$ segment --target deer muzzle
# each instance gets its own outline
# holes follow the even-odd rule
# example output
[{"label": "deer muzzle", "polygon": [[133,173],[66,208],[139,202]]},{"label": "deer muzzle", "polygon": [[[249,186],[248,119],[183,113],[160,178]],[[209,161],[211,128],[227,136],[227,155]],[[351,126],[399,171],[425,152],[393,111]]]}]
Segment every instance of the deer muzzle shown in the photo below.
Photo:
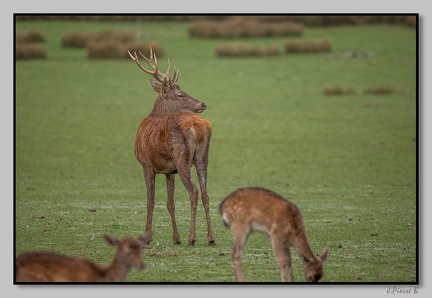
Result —
[{"label": "deer muzzle", "polygon": [[204,111],[207,107],[208,106],[204,103],[200,103],[202,104],[195,110],[196,113],[200,113]]}]

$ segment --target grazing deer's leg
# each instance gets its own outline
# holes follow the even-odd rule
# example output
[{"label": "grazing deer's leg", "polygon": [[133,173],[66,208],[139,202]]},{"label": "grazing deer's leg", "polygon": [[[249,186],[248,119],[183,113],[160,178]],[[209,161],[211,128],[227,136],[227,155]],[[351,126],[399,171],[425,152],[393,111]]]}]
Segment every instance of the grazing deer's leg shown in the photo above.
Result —
[{"label": "grazing deer's leg", "polygon": [[[145,231],[147,232],[151,232],[152,230],[152,219],[154,208],[155,185],[155,173],[151,169],[144,167],[143,166],[143,170],[145,181],[147,188],[147,214],[146,227]],[[148,242],[143,244],[149,244],[152,240],[152,236],[150,236]]]},{"label": "grazing deer's leg", "polygon": [[212,229],[210,216],[209,205],[209,198],[207,192],[207,171],[208,161],[207,157],[208,153],[208,146],[206,146],[205,154],[205,158],[200,158],[201,151],[197,151],[197,156],[195,159],[194,163],[197,171],[197,175],[200,186],[201,192],[202,201],[204,208],[206,217],[208,234],[208,245],[215,245],[215,238]]},{"label": "grazing deer's leg", "polygon": [[286,247],[285,250],[286,251],[285,254],[287,257],[288,262],[287,263],[288,278],[288,282],[293,282],[293,273],[291,265],[291,256],[289,247]]},{"label": "grazing deer's leg", "polygon": [[[293,280],[293,275],[291,267],[291,257],[289,247],[286,247],[284,243],[285,239],[278,239],[278,235],[275,235],[272,239],[272,243],[274,254],[280,269],[281,281],[284,282],[292,282]],[[288,275],[287,277],[287,273],[288,271]]]},{"label": "grazing deer's leg", "polygon": [[175,216],[174,192],[175,188],[175,174],[166,174],[167,192],[168,196],[167,205],[168,212],[170,213],[172,224],[173,234],[173,238],[174,244],[181,244],[181,241],[177,228]]},{"label": "grazing deer's leg", "polygon": [[249,235],[250,231],[248,226],[244,225],[237,225],[231,227],[234,233],[234,245],[232,249],[232,255],[236,280],[238,282],[245,282],[245,280],[242,269],[242,254],[243,250],[246,245]]}]

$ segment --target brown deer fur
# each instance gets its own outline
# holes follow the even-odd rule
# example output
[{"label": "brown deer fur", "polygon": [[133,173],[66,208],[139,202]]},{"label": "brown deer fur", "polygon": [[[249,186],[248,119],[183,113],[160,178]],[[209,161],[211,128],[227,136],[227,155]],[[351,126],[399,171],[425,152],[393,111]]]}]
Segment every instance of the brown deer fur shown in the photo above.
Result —
[{"label": "brown deer fur", "polygon": [[290,247],[294,248],[302,259],[304,267],[304,274],[306,282],[316,282],[323,276],[323,263],[326,259],[328,255],[328,247],[326,247],[320,257],[316,257],[313,253],[307,237],[301,213],[299,209],[294,203],[289,201],[272,191],[264,188],[239,188],[224,199],[220,204],[219,209],[224,222],[227,227],[230,227],[234,234],[234,245],[232,250],[232,254],[234,266],[235,277],[238,282],[244,282],[245,280],[243,275],[241,262],[242,252],[247,242],[249,235],[254,232],[262,232],[270,236],[275,257],[280,268],[281,281],[293,282],[293,273],[291,267]]},{"label": "brown deer fur", "polygon": [[190,232],[187,245],[194,245],[196,238],[196,217],[198,198],[198,191],[191,177],[191,167],[195,166],[201,191],[201,196],[206,216],[207,226],[207,236],[209,245],[215,245],[215,240],[211,225],[209,210],[209,198],[207,192],[207,175],[209,147],[212,128],[210,122],[196,114],[202,112],[206,109],[206,105],[181,90],[177,84],[178,72],[175,72],[173,79],[169,77],[169,64],[167,74],[161,74],[157,69],[157,61],[155,56],[148,59],[141,54],[154,69],[153,72],[146,69],[139,63],[138,56],[128,53],[141,69],[155,77],[159,82],[150,79],[151,85],[158,95],[153,108],[149,116],[142,120],[137,132],[135,142],[135,156],[142,166],[147,190],[147,212],[146,231],[152,231],[152,220],[154,208],[155,184],[155,174],[162,174],[166,175],[167,191],[167,208],[170,215],[173,229],[173,240],[175,244],[180,244],[181,240],[176,226],[174,196],[175,180],[175,174],[178,174],[189,195],[191,210]]},{"label": "brown deer fur", "polygon": [[89,282],[123,282],[126,278],[131,268],[134,267],[142,271],[145,267],[141,255],[142,247],[148,240],[151,235],[147,233],[137,239],[131,238],[125,238],[121,240],[108,236],[104,236],[105,241],[110,245],[116,247],[116,254],[111,264],[104,267],[95,264],[89,260],[82,258],[74,258],[53,253],[45,252],[30,252],[22,254],[15,259],[15,277],[16,282]]}]

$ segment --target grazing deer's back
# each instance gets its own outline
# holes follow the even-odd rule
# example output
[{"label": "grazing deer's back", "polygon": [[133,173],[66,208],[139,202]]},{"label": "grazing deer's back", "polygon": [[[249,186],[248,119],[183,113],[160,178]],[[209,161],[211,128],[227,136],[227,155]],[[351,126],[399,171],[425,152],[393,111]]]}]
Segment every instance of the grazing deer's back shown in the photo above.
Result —
[{"label": "grazing deer's back", "polygon": [[273,191],[263,188],[240,188],[232,193],[223,200],[220,205],[220,212],[224,219],[224,222],[229,226],[235,221],[244,224],[249,224],[253,229],[258,230],[270,231],[274,229],[283,229],[287,232],[294,233],[301,231],[301,226],[303,223],[299,209],[295,204],[285,199]]}]

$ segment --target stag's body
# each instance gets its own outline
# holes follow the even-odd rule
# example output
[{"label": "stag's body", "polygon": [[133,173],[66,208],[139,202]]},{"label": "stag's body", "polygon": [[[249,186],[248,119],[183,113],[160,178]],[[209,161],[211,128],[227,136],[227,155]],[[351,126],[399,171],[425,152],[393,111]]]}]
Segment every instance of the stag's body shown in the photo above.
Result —
[{"label": "stag's body", "polygon": [[255,188],[251,187],[238,189],[225,198],[220,204],[219,209],[226,227],[230,227],[234,234],[234,244],[232,252],[236,281],[241,282],[245,281],[242,269],[241,259],[243,250],[251,233],[256,232],[261,232],[267,234],[271,238],[274,254],[280,268],[281,280],[284,282],[288,281],[293,282],[293,273],[291,267],[291,263],[290,246],[295,249],[303,261],[305,278],[306,282],[316,282],[323,276],[323,263],[327,257],[329,248],[325,248],[320,258],[314,255],[307,237],[302,217],[299,209],[294,203],[289,201],[272,191],[264,188]]},{"label": "stag's body", "polygon": [[202,202],[205,210],[208,232],[208,244],[214,245],[215,241],[211,225],[209,210],[209,198],[207,192],[207,175],[209,147],[212,128],[210,122],[196,114],[206,110],[206,105],[182,91],[177,84],[178,72],[175,73],[172,79],[168,76],[169,72],[169,64],[167,74],[161,74],[157,69],[157,59],[150,52],[150,60],[141,54],[154,69],[153,73],[146,69],[139,63],[137,55],[133,56],[129,53],[131,57],[142,70],[153,75],[159,82],[150,80],[152,87],[158,94],[152,112],[140,124],[136,135],[134,152],[137,160],[142,165],[144,177],[147,189],[147,212],[146,231],[152,231],[152,220],[154,208],[155,182],[155,174],[164,174],[166,178],[168,199],[167,200],[167,208],[170,214],[173,228],[173,240],[175,244],[180,244],[181,240],[176,226],[174,196],[175,180],[175,174],[178,174],[189,195],[191,206],[191,212],[190,231],[187,245],[194,245],[196,238],[196,217],[198,198],[198,191],[192,179],[191,168],[195,166],[201,191]]},{"label": "stag's body", "polygon": [[146,267],[142,261],[141,254],[142,246],[148,241],[149,235],[147,234],[137,239],[127,238],[120,240],[107,236],[104,237],[108,244],[116,247],[116,254],[111,264],[107,266],[99,266],[89,260],[82,258],[74,258],[58,254],[46,252],[30,252],[22,254],[16,258],[15,265],[16,282],[122,282],[126,279],[129,272],[132,267],[142,270]]}]

